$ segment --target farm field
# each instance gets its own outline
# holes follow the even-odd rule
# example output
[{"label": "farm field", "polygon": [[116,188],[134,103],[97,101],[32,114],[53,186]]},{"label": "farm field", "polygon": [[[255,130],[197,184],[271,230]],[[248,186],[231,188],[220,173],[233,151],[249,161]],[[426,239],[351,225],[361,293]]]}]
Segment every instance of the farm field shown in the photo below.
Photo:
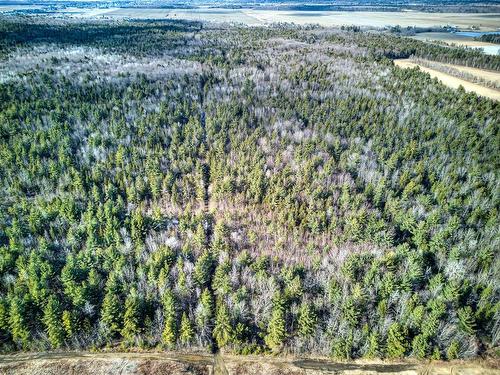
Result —
[{"label": "farm field", "polygon": [[[479,27],[483,31],[494,31],[500,28],[500,14],[492,13],[430,13],[414,11],[390,12],[361,11],[357,12],[266,10],[248,8],[240,9],[216,8],[201,7],[190,9],[140,8],[91,8],[70,7],[54,11],[55,15],[63,15],[72,17],[91,18],[99,17],[110,18],[161,19],[165,18],[198,21],[240,23],[252,26],[268,25],[274,23],[317,24],[324,26],[334,26],[351,25],[377,27],[394,26],[399,25],[403,27],[413,26],[422,27],[431,27],[452,25],[462,29],[467,29],[473,26]],[[15,5],[13,6],[0,6],[0,11],[19,10],[25,6]]]},{"label": "farm field", "polygon": [[382,27],[391,25],[427,27],[446,25],[454,25],[460,28],[466,28],[475,25],[485,30],[496,30],[500,25],[500,15],[488,14],[476,14],[438,13],[434,14],[421,12],[303,12],[275,11],[249,10],[244,12],[254,17],[263,23],[282,22],[292,22],[300,24],[313,23],[317,23],[323,26],[334,26],[349,25]]},{"label": "farm field", "polygon": [[[398,59],[394,61],[395,65],[404,68],[414,68],[418,66],[421,70],[431,75],[431,77],[436,78],[447,86],[452,88],[457,89],[461,86],[467,91],[471,91],[476,93],[481,96],[487,97],[496,100],[500,100],[500,91],[491,88],[485,87],[479,84],[470,82],[464,79],[458,78],[446,73],[422,65],[410,59]],[[500,74],[497,72],[493,72],[472,68],[449,64],[441,64],[462,71],[480,78],[497,82],[500,80]]]}]

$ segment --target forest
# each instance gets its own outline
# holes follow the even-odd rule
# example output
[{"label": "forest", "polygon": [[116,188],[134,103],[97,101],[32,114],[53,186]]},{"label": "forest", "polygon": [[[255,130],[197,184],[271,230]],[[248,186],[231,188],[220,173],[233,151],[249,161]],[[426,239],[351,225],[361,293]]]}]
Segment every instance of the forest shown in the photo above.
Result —
[{"label": "forest", "polygon": [[0,352],[111,348],[118,350],[150,349],[260,354],[319,355],[336,359],[413,357],[449,360],[498,352],[500,336],[499,288],[500,208],[500,103],[446,86],[417,69],[404,70],[394,66],[392,58],[414,57],[500,71],[500,56],[489,56],[472,49],[434,45],[388,33],[283,25],[253,28],[174,21],[83,21],[28,17],[0,17]]}]

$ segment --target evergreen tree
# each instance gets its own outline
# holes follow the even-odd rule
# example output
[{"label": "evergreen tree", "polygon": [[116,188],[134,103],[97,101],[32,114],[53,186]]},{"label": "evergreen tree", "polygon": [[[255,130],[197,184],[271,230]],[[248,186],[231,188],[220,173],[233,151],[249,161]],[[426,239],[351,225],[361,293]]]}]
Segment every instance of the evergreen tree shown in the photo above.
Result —
[{"label": "evergreen tree", "polygon": [[219,301],[217,305],[217,310],[214,329],[213,330],[213,336],[215,339],[219,348],[225,347],[230,341],[232,337],[232,330],[231,319],[226,305],[223,301]]},{"label": "evergreen tree", "polygon": [[365,352],[365,357],[368,358],[376,358],[380,357],[380,340],[379,335],[377,332],[373,332],[369,335],[368,342],[368,348],[366,354]]},{"label": "evergreen tree", "polygon": [[431,359],[436,360],[440,360],[441,358],[441,353],[438,347],[436,347],[438,346],[434,347],[431,357]]},{"label": "evergreen tree", "polygon": [[164,316],[164,326],[162,334],[162,341],[165,346],[171,348],[175,345],[177,336],[177,332],[176,331],[177,327],[176,304],[175,298],[171,290],[165,290],[162,300]]},{"label": "evergreen tree", "polygon": [[200,329],[207,329],[211,324],[211,320],[213,316],[213,299],[211,294],[208,289],[204,289],[200,297],[199,306],[196,319],[197,325]]},{"label": "evergreen tree", "polygon": [[230,268],[230,264],[227,260],[226,262],[221,263],[216,267],[215,272],[212,283],[212,286],[215,292],[215,294],[224,296],[228,294],[231,290],[231,285],[229,276]]},{"label": "evergreen tree", "polygon": [[200,221],[197,226],[196,231],[194,238],[195,242],[199,249],[203,249],[204,248],[207,241],[206,234],[206,232],[202,221]]},{"label": "evergreen tree", "polygon": [[75,331],[74,323],[74,319],[70,311],[66,310],[64,310],[62,314],[62,325],[65,332],[67,338],[71,338],[73,335]]},{"label": "evergreen tree", "polygon": [[60,308],[60,303],[54,295],[51,295],[48,299],[45,306],[43,320],[48,337],[50,343],[53,348],[59,348],[63,344],[64,338],[64,332],[62,324],[62,318]]},{"label": "evergreen tree", "polygon": [[399,358],[403,357],[407,350],[407,341],[406,343],[407,335],[407,330],[398,323],[394,323],[389,327],[386,348],[386,354],[388,358]]},{"label": "evergreen tree", "polygon": [[466,306],[466,307],[458,309],[457,314],[459,322],[459,326],[465,333],[469,334],[473,334],[475,331],[475,325],[476,325],[474,316],[472,310],[470,306]]},{"label": "evergreen tree", "polygon": [[125,308],[123,324],[123,329],[121,330],[121,334],[127,342],[133,343],[134,338],[139,334],[141,330],[140,326],[141,322],[141,302],[134,287],[132,288],[127,297],[125,301]]},{"label": "evergreen tree", "polygon": [[458,358],[459,356],[459,345],[457,341],[455,340],[453,340],[449,346],[447,350],[446,355],[448,360],[453,360]]},{"label": "evergreen tree", "polygon": [[286,337],[286,324],[284,306],[284,301],[282,296],[279,293],[275,298],[273,304],[273,308],[271,318],[269,322],[267,330],[267,334],[264,339],[267,346],[274,352],[279,351],[279,350],[283,344]]},{"label": "evergreen tree", "polygon": [[132,217],[131,224],[131,234],[133,241],[137,244],[142,244],[145,233],[146,232],[145,227],[145,220],[141,210],[141,208],[137,208],[134,212]]},{"label": "evergreen tree", "polygon": [[101,319],[106,325],[108,334],[108,338],[115,338],[121,331],[123,323],[123,315],[122,302],[118,293],[120,289],[117,277],[113,274],[111,274],[108,279],[106,287],[106,291],[101,310]]},{"label": "evergreen tree", "polygon": [[312,335],[315,331],[317,322],[317,318],[316,313],[312,304],[307,302],[303,302],[300,308],[299,315],[298,325],[298,329],[300,336],[304,337],[308,337]]},{"label": "evergreen tree", "polygon": [[189,345],[193,339],[194,335],[194,331],[192,327],[191,323],[186,313],[187,312],[183,312],[179,331],[179,338],[180,342],[184,345]]},{"label": "evergreen tree", "polygon": [[202,287],[208,286],[212,273],[213,273],[214,261],[210,252],[208,251],[204,251],[201,256],[197,259],[194,270],[194,278],[198,285]]},{"label": "evergreen tree", "polygon": [[9,304],[7,299],[5,298],[0,297],[0,333],[1,331],[6,332],[8,332],[9,328]]},{"label": "evergreen tree", "polygon": [[30,334],[28,322],[28,316],[27,305],[26,301],[16,296],[10,299],[9,320],[10,332],[15,343],[16,343],[23,348],[27,348],[29,343]]},{"label": "evergreen tree", "polygon": [[412,347],[413,355],[420,359],[426,358],[428,356],[429,346],[427,339],[424,335],[420,334],[420,335],[415,336],[412,342]]},{"label": "evergreen tree", "polygon": [[344,360],[349,360],[352,358],[353,344],[353,334],[351,329],[345,334],[340,336],[336,336],[333,341],[332,346],[332,357],[337,359]]}]

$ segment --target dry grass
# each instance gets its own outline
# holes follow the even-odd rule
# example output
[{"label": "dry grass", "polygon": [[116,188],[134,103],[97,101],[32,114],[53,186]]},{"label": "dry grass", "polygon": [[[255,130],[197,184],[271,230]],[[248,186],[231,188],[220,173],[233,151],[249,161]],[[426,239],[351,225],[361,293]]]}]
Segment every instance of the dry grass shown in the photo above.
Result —
[{"label": "dry grass", "polygon": [[445,25],[454,25],[461,28],[468,28],[473,25],[479,26],[485,30],[496,30],[500,25],[500,15],[484,14],[433,13],[417,12],[336,12],[332,11],[316,12],[284,11],[244,10],[245,14],[254,17],[263,23],[282,22],[292,22],[300,24],[313,23],[317,23],[326,26],[333,26],[350,25],[383,27],[389,25],[429,27]]},{"label": "dry grass", "polygon": [[[300,24],[319,24],[323,26],[336,26],[349,25],[382,27],[399,25],[403,27],[411,26],[426,27],[453,25],[462,29],[468,29],[473,25],[478,27],[482,30],[494,31],[500,28],[500,14],[484,13],[429,13],[416,11],[406,12],[378,12],[374,11],[350,12],[328,11],[311,11],[307,12],[301,11],[276,10],[242,9],[208,8],[180,9],[130,8],[113,8],[101,9],[81,8],[77,6],[55,11],[54,14],[86,18],[126,18],[149,19],[183,19],[200,21],[227,22],[241,23],[249,25],[265,25],[278,22],[284,22]],[[30,9],[29,5],[1,6],[0,11],[4,11],[24,9]]]},{"label": "dry grass", "polygon": [[492,82],[496,84],[496,85],[500,85],[500,71],[492,71],[475,68],[456,65],[442,63],[443,66],[452,68],[464,73],[469,74],[483,80]]},{"label": "dry grass", "polygon": [[[485,87],[479,84],[470,82],[460,78],[455,77],[449,74],[438,71],[438,70],[429,68],[417,63],[410,59],[400,59],[394,61],[395,65],[402,68],[412,68],[419,67],[422,71],[431,75],[431,77],[436,78],[447,86],[452,88],[457,89],[461,86],[468,92],[474,92],[479,95],[490,98],[494,100],[500,101],[500,91],[491,88]],[[446,64],[447,65],[472,75],[478,76],[483,79],[492,80],[499,80],[500,73],[486,71],[478,69]]]},{"label": "dry grass", "polygon": [[320,375],[329,373],[344,374],[376,374],[383,373],[415,375],[420,374],[444,375],[453,373],[465,375],[499,375],[498,360],[486,361],[463,361],[443,362],[439,361],[425,362],[410,360],[399,362],[390,362],[378,360],[360,360],[341,363],[322,358],[314,359],[300,359],[292,357],[236,356],[230,355],[216,356],[222,367],[216,365],[217,359],[211,355],[164,353],[93,353],[61,352],[56,355],[52,353],[37,353],[27,354],[21,359],[13,355],[0,356],[0,374],[73,374],[77,375],[96,374],[122,374],[126,375],[141,374],[192,374],[203,375],[207,374],[248,375],[262,375],[267,374],[286,375]]}]

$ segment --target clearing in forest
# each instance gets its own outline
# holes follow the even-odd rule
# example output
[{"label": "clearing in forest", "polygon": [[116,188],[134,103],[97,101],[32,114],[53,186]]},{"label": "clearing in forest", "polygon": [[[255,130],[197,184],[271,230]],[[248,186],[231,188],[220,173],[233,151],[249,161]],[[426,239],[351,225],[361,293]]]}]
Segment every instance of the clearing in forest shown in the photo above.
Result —
[{"label": "clearing in forest", "polygon": [[[500,101],[500,91],[495,89],[486,87],[480,84],[471,82],[461,78],[455,77],[450,74],[423,65],[411,59],[396,59],[394,62],[396,66],[403,68],[413,68],[418,67],[424,72],[428,73],[432,78],[436,78],[445,85],[452,88],[457,89],[461,86],[468,92],[474,92],[479,95]],[[497,82],[500,78],[500,73],[492,72],[479,69],[449,64],[440,64],[446,67],[452,67],[457,70],[477,77],[488,81]]]}]

